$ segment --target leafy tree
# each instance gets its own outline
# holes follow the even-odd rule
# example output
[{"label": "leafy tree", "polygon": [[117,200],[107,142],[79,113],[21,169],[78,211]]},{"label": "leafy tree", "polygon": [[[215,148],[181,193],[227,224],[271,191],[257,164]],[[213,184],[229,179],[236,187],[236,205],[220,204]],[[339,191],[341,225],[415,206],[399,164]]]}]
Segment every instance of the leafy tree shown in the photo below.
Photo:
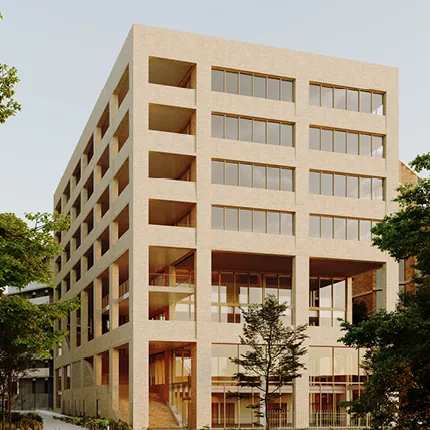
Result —
[{"label": "leafy tree", "polygon": [[[345,322],[342,325],[345,335],[341,340],[348,346],[367,348],[365,366],[370,376],[364,392],[357,400],[344,403],[350,407],[351,412],[361,414],[372,413],[374,429],[394,423],[398,429],[417,429],[430,428],[430,178],[424,178],[416,185],[403,185],[398,188],[399,195],[395,200],[399,205],[399,211],[386,217],[373,228],[373,244],[382,250],[387,252],[397,260],[416,257],[416,267],[419,271],[415,279],[416,293],[400,293],[400,300],[394,312],[387,312],[382,310],[374,314],[367,320],[355,325]],[[419,173],[424,170],[430,170],[430,152],[415,158],[409,165]]]},{"label": "leafy tree", "polygon": [[[62,342],[67,332],[55,329],[54,325],[55,321],[66,318],[69,312],[76,310],[79,306],[79,300],[64,301],[53,304],[46,304],[36,305],[24,297],[3,295],[0,298],[0,394],[2,398],[2,406],[4,406],[4,399],[7,395],[9,408],[9,423],[11,429],[14,386],[17,380],[25,375],[29,370],[28,363],[36,357],[40,359],[51,357],[50,352],[58,342]],[[5,414],[3,414],[3,427],[4,429]]]},{"label": "leafy tree", "polygon": [[[5,64],[0,64],[0,124],[5,122],[10,116],[14,116],[21,108],[20,104],[14,99],[15,91],[14,87],[20,81],[17,74],[17,70],[14,66],[10,67]],[[4,18],[0,13],[0,19]]]},{"label": "leafy tree", "polygon": [[12,213],[0,213],[0,293],[7,286],[22,288],[33,282],[52,285],[50,263],[49,259],[61,253],[61,249],[53,236],[53,232],[66,230],[70,224],[67,217],[61,214],[36,213],[32,214],[26,214],[26,219],[33,224],[29,224]]},{"label": "leafy tree", "polygon": [[[256,416],[265,418],[266,428],[270,429],[270,423],[268,409],[269,404],[280,397],[279,391],[282,386],[291,382],[296,378],[301,376],[300,372],[305,366],[300,361],[300,357],[306,353],[303,343],[308,336],[305,333],[307,326],[301,325],[294,329],[283,324],[282,317],[287,309],[286,303],[279,303],[277,298],[273,295],[269,295],[262,304],[254,304],[245,309],[241,309],[245,322],[243,328],[243,334],[240,338],[241,344],[248,347],[246,352],[237,357],[229,358],[233,363],[240,366],[243,370],[234,375],[238,382],[238,387],[252,387],[260,391],[260,405],[248,406],[256,411]],[[232,393],[229,395],[241,398],[248,398],[251,396],[241,393]],[[261,404],[264,412],[258,412]]]}]

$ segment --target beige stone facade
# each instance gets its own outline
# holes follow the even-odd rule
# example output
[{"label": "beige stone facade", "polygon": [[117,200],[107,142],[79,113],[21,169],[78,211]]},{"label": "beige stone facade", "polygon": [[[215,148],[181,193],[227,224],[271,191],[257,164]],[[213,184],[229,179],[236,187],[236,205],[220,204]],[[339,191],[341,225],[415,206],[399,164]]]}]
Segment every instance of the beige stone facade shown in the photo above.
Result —
[{"label": "beige stone facade", "polygon": [[83,308],[61,324],[71,335],[55,354],[55,407],[65,413],[108,416],[127,420],[137,429],[181,426],[248,427],[255,421],[247,405],[258,402],[258,393],[248,392],[249,400],[230,400],[225,393],[235,389],[228,357],[239,353],[240,307],[263,301],[263,296],[273,292],[290,306],[285,321],[290,324],[311,323],[304,375],[282,391],[278,402],[283,414],[274,416],[280,426],[353,425],[336,403],[359,394],[363,378],[358,369],[360,354],[336,343],[341,334],[337,317],[352,319],[353,276],[380,268],[381,306],[394,308],[398,283],[398,264],[370,245],[370,226],[397,208],[392,202],[399,177],[398,148],[398,72],[394,68],[136,25],[132,29],[104,87],[54,195],[54,208],[72,216],[71,229],[57,237],[66,250],[56,261],[57,300],[80,296]]}]

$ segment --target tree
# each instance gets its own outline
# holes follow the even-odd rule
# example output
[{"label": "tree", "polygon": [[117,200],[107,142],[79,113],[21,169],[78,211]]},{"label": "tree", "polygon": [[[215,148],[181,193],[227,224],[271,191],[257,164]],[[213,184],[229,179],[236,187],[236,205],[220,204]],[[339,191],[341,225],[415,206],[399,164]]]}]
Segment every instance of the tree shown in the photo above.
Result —
[{"label": "tree", "polygon": [[33,282],[52,285],[52,275],[49,260],[62,252],[54,237],[52,232],[68,230],[69,220],[65,215],[43,213],[25,214],[26,218],[32,225],[21,219],[12,213],[0,213],[0,293],[7,286],[22,288]]},{"label": "tree", "polygon": [[[244,320],[243,334],[240,338],[241,345],[245,345],[249,348],[238,357],[229,358],[233,363],[240,366],[242,370],[234,375],[238,382],[238,387],[253,387],[260,391],[260,405],[255,405],[249,407],[256,410],[256,416],[265,418],[266,429],[270,429],[269,410],[269,403],[279,398],[280,388],[284,385],[290,383],[296,378],[301,376],[300,372],[305,366],[300,361],[300,357],[306,353],[303,343],[308,336],[305,333],[307,326],[301,325],[294,329],[283,324],[282,317],[287,309],[286,303],[279,303],[277,298],[273,295],[269,295],[262,304],[251,305],[246,309],[241,309]],[[234,397],[244,398],[250,396],[242,393],[230,393]],[[258,412],[261,404],[264,412]]]},{"label": "tree", "polygon": [[[14,87],[20,81],[17,74],[17,70],[14,66],[10,67],[5,64],[0,64],[0,124],[5,123],[8,118],[15,115],[21,108],[20,104],[14,99],[15,91]],[[0,19],[4,18],[0,13]]]},{"label": "tree", "polygon": [[[365,386],[365,391],[358,399],[344,404],[350,411],[361,415],[371,413],[373,420],[372,425],[374,429],[394,423],[398,429],[417,429],[430,428],[430,178],[425,178],[414,186],[409,184],[398,187],[399,196],[394,200],[399,203],[399,211],[386,217],[373,228],[373,245],[388,253],[397,260],[416,257],[416,267],[419,271],[414,281],[416,285],[416,293],[401,293],[398,304],[394,312],[379,311],[366,320],[357,325],[345,322],[341,324],[345,333],[341,341],[349,346],[367,348],[364,367],[369,372],[369,379]],[[419,173],[424,170],[430,170],[430,152],[415,158],[409,165]]]},{"label": "tree", "polygon": [[[14,383],[29,371],[28,363],[36,357],[42,359],[51,357],[50,352],[56,344],[63,341],[67,333],[66,331],[56,330],[54,326],[55,321],[66,318],[69,312],[76,310],[79,306],[79,300],[75,299],[54,304],[34,304],[27,299],[17,296],[1,295],[0,300],[0,394],[2,398],[2,410],[4,410],[4,399],[7,395],[9,410],[9,423],[11,427],[12,417],[11,413],[13,404]],[[3,429],[4,427],[5,416],[3,413]]]}]

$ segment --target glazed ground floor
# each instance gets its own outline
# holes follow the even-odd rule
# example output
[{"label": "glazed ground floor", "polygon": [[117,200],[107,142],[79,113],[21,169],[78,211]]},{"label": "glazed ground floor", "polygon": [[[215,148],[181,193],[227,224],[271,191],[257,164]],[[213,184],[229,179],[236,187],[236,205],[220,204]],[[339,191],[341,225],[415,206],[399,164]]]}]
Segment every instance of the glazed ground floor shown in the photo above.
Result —
[{"label": "glazed ground floor", "polygon": [[[143,369],[138,379],[147,377],[149,422],[149,428],[168,428],[193,427],[197,421],[198,410],[195,378],[200,378],[199,384],[210,384],[210,416],[200,417],[199,421],[205,420],[213,428],[258,427],[262,420],[256,414],[263,411],[260,405],[260,392],[257,388],[238,387],[233,375],[240,369],[229,360],[244,352],[246,347],[238,344],[213,343],[211,347],[210,379],[204,382],[196,373],[196,345],[176,342],[149,342],[148,369]],[[343,347],[326,347],[309,345],[306,360],[305,378],[309,378],[306,395],[301,397],[295,384],[304,384],[303,377],[293,384],[282,387],[270,403],[268,412],[272,425],[278,427],[337,427],[364,425],[366,423],[351,419],[339,403],[356,398],[362,391],[366,376],[360,366],[363,356],[362,351]],[[127,344],[106,354],[100,354],[95,358],[89,358],[57,371],[57,386],[63,386],[62,392],[56,391],[57,410],[70,415],[102,416],[132,422],[130,403],[131,393],[129,369],[129,349]],[[78,377],[83,377],[85,387],[78,388]],[[205,399],[199,398],[199,405]]]}]

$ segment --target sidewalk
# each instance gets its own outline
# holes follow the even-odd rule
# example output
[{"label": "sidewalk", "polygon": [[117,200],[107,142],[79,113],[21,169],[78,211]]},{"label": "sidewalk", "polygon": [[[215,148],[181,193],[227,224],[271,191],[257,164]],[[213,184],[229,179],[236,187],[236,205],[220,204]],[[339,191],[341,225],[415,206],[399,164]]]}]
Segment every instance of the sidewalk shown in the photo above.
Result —
[{"label": "sidewalk", "polygon": [[39,414],[43,417],[44,423],[44,430],[81,430],[85,428],[82,427],[66,423],[60,420],[54,419],[54,416],[63,416],[60,414],[49,411],[43,410],[36,410],[35,412]]}]

